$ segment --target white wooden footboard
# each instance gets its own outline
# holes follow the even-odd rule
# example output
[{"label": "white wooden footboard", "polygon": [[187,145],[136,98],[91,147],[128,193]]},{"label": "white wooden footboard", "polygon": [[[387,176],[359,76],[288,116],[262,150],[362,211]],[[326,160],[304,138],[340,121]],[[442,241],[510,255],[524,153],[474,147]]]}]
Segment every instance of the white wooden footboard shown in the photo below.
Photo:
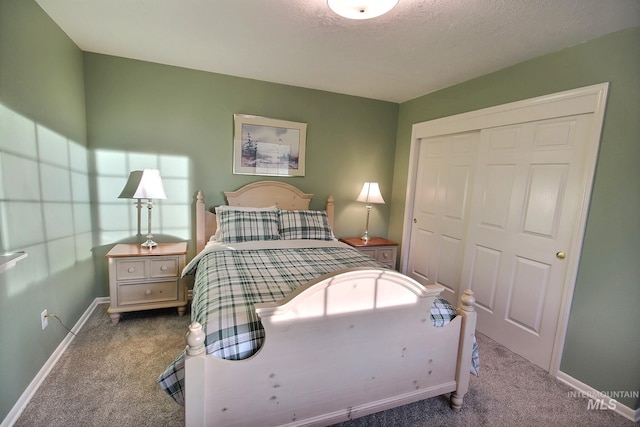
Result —
[{"label": "white wooden footboard", "polygon": [[442,291],[441,287],[425,287],[404,275],[390,270],[354,269],[324,276],[306,284],[284,299],[275,303],[257,305],[256,310],[265,328],[265,341],[259,352],[252,357],[241,361],[228,361],[205,355],[202,347],[203,337],[201,326],[193,323],[187,336],[188,352],[185,362],[186,426],[327,425],[446,393],[453,393],[451,406],[459,409],[468,387],[475,319],[472,292],[465,294],[458,316],[446,326],[437,328],[432,325],[429,310],[435,297]]}]

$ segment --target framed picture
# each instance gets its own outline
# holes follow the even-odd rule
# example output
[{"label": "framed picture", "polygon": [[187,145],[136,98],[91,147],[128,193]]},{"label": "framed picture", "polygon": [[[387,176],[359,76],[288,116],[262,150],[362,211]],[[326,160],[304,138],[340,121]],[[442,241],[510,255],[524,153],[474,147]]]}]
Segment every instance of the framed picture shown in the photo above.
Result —
[{"label": "framed picture", "polygon": [[234,114],[234,149],[233,174],[263,175],[272,176],[305,176],[306,123],[301,123],[256,116],[240,114]]}]

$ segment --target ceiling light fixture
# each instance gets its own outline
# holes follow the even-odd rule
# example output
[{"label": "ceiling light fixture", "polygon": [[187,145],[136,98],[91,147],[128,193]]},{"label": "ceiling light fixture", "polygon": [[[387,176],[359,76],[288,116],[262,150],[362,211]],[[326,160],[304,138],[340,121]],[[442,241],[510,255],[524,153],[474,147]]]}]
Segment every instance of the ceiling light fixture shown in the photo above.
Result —
[{"label": "ceiling light fixture", "polygon": [[346,18],[353,19],[368,19],[380,16],[386,13],[398,4],[398,0],[327,0],[328,6],[337,14]]}]

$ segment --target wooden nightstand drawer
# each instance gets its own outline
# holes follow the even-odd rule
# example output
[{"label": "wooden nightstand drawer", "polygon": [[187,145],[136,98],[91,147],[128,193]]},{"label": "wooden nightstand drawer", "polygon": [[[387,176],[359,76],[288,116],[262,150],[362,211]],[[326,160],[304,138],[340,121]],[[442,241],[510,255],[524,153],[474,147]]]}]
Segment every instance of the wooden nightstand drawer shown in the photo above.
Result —
[{"label": "wooden nightstand drawer", "polygon": [[116,262],[116,280],[128,280],[143,279],[147,277],[146,266],[145,260],[131,259],[117,259]]},{"label": "wooden nightstand drawer", "polygon": [[368,249],[358,248],[358,251],[372,258],[376,259],[376,250],[374,249]]},{"label": "wooden nightstand drawer", "polygon": [[393,261],[395,264],[395,258],[396,250],[395,248],[391,249],[385,249],[381,248],[377,250],[377,254],[376,258],[379,262],[387,264],[391,264]]},{"label": "wooden nightstand drawer", "polygon": [[168,301],[178,301],[178,287],[176,281],[168,281],[166,282],[156,282],[133,284],[120,284],[117,289],[118,299],[118,306],[161,302]]},{"label": "wooden nightstand drawer", "polygon": [[349,245],[355,248],[360,252],[370,257],[392,269],[396,269],[396,260],[398,252],[398,243],[379,237],[372,237],[366,242],[360,238],[341,238],[340,241]]},{"label": "wooden nightstand drawer", "polygon": [[177,257],[169,258],[168,256],[167,258],[153,259],[150,262],[151,266],[150,271],[150,278],[176,277],[179,275],[179,261]]}]

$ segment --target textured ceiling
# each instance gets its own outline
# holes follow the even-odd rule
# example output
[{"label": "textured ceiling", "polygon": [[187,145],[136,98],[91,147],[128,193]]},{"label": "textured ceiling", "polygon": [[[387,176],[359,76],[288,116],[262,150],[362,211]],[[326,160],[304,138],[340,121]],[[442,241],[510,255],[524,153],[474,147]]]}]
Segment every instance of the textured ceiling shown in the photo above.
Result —
[{"label": "textured ceiling", "polygon": [[403,0],[387,15],[369,20],[353,21],[338,16],[328,9],[326,0],[35,0],[82,50],[231,75],[395,102],[402,102],[481,75],[623,29],[640,25],[640,0]]}]

